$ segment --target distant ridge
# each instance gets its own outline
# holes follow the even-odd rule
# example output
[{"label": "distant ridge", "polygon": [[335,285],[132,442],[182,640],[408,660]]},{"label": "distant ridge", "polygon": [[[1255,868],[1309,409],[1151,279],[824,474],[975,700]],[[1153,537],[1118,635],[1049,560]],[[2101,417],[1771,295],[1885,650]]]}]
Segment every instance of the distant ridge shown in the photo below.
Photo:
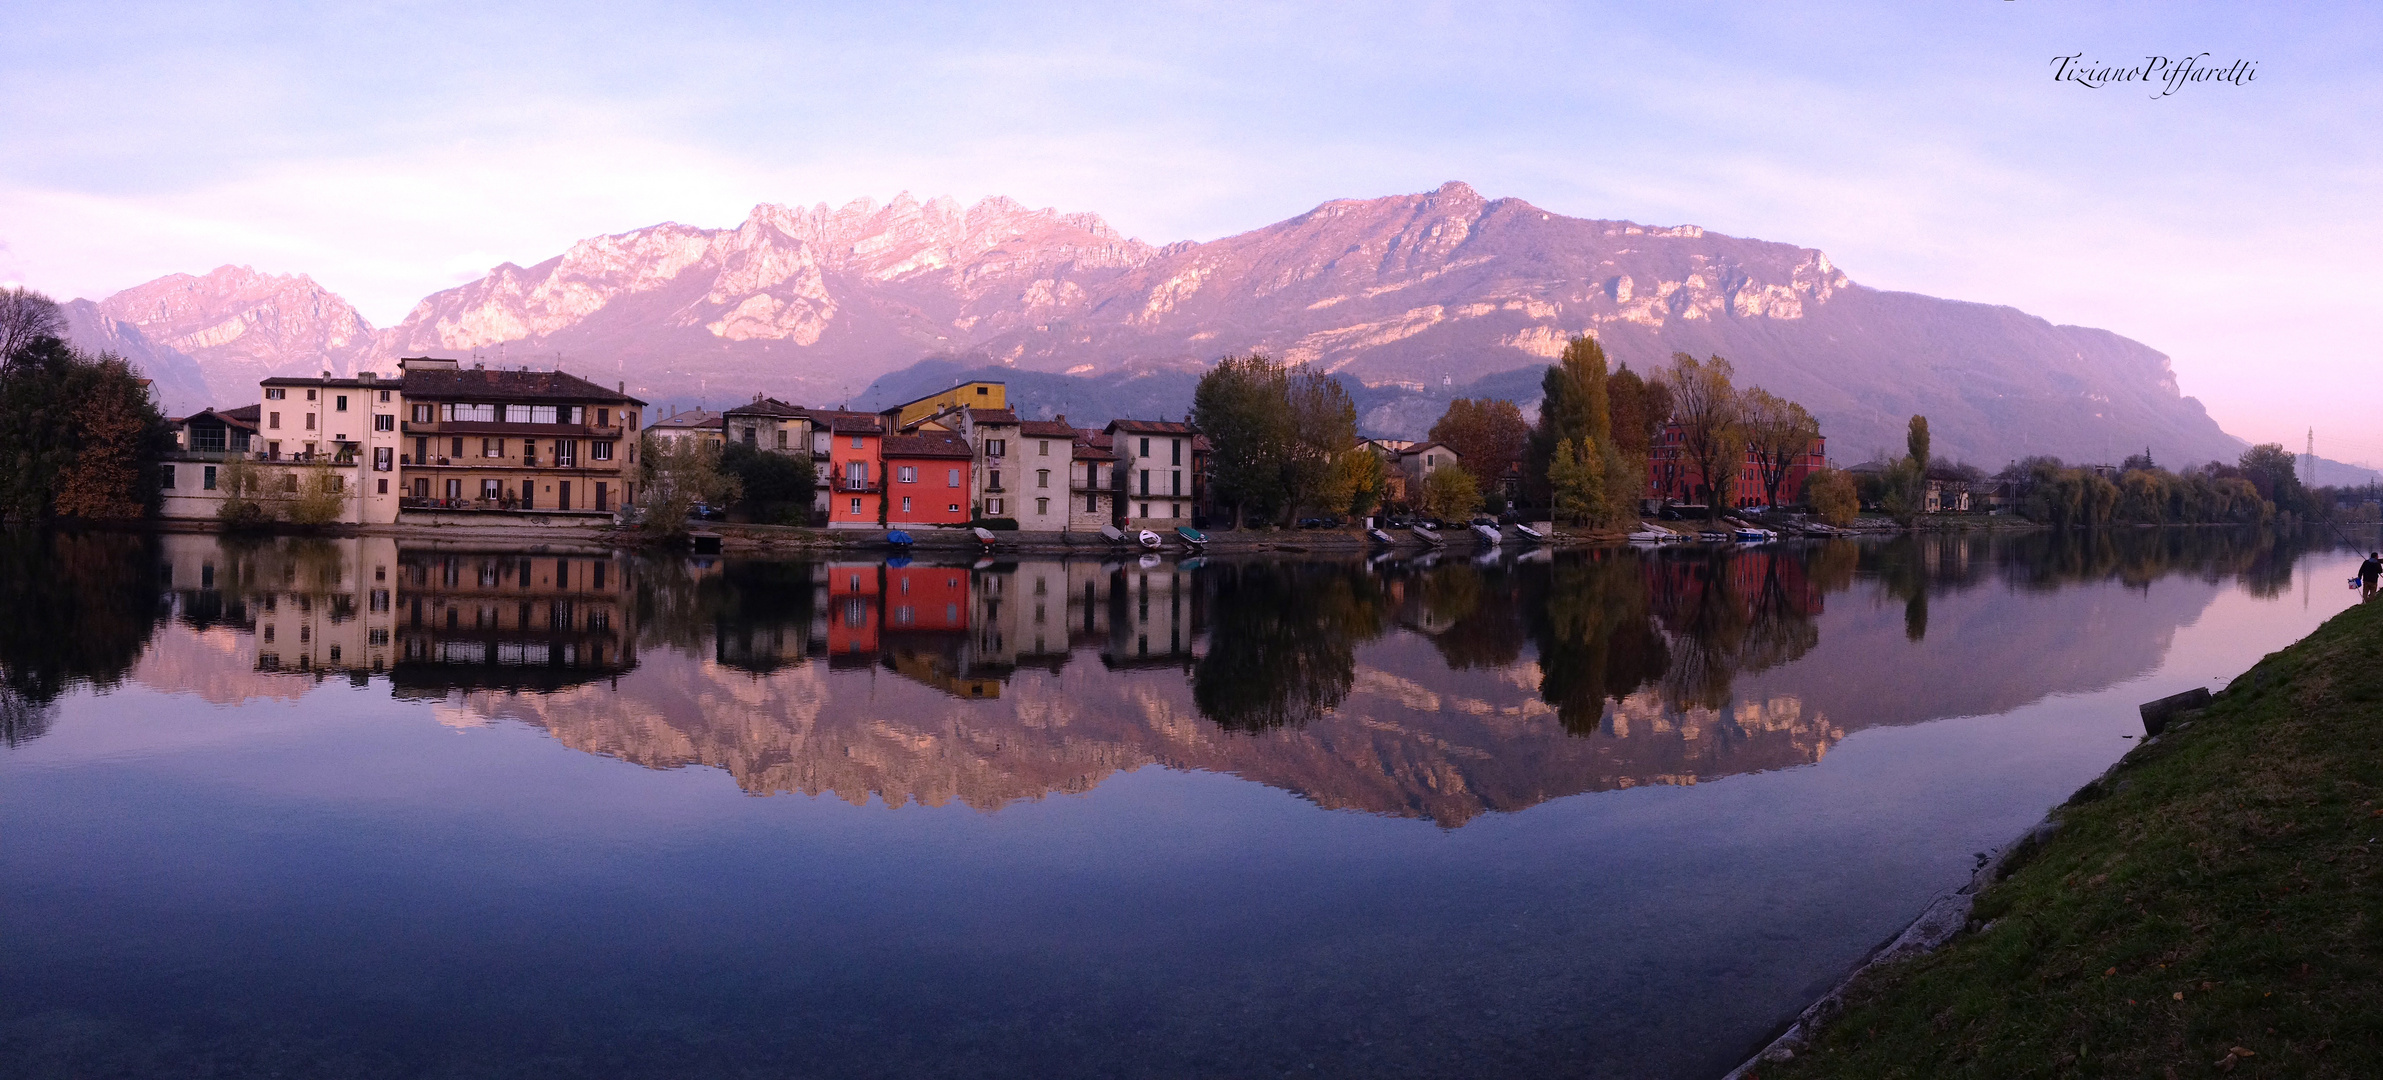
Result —
[{"label": "distant ridge", "polygon": [[1568,217],[1452,182],[1422,194],[1330,201],[1292,219],[1210,242],[1156,246],[1123,236],[1095,215],[1029,209],[1009,199],[856,201],[839,208],[759,205],[734,229],[665,224],[582,241],[536,266],[501,265],[480,280],[426,297],[398,326],[376,330],[312,280],[226,267],[200,278],[177,274],[104,299],[99,312],[196,361],[210,392],[231,402],[263,374],[380,364],[422,352],[564,366],[654,400],[727,402],[759,391],[811,403],[859,401],[880,378],[903,384],[961,369],[1012,372],[1036,407],[1082,398],[1180,414],[1196,374],[1224,354],[1256,350],[1334,371],[1367,391],[1369,429],[1417,435],[1449,393],[1473,384],[1536,393],[1533,376],[1574,334],[1594,333],[1616,359],[1646,370],[1678,351],[1729,357],[1741,379],[1803,402],[1820,416],[1840,461],[1899,446],[1907,417],[1928,414],[1939,450],[1991,468],[2031,452],[2110,462],[2146,447],[2168,464],[2235,458],[2244,447],[2179,390],[2166,355],[2105,330],[2055,325],[2014,309],[1861,287],[1818,250],[1676,227]]}]

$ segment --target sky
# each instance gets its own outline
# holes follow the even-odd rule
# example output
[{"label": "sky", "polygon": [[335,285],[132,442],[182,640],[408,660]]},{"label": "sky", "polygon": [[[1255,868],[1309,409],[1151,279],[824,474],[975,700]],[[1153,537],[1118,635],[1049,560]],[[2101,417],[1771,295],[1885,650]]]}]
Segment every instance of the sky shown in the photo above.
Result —
[{"label": "sky", "polygon": [[[2363,393],[2378,381],[2371,266],[2383,229],[2383,6],[2003,1],[1764,4],[1140,4],[222,3],[17,5],[0,61],[0,281],[90,299],[166,274],[233,264],[311,276],[385,327],[431,292],[559,253],[576,239],[667,221],[729,227],[757,204],[1008,195],[1030,206],[1092,212],[1150,243],[1212,239],[1267,225],[1331,199],[1421,192],[1451,179],[1569,215],[1680,225],[1820,248],[1858,284],[2013,306],[2056,322],[2105,327],[2170,354],[2181,383],[2233,434],[2299,449],[2313,426],[2321,456],[2383,465],[2383,434]],[[2256,72],[2248,81],[2090,86],[2055,78],[2054,58],[2074,54],[2094,66],[2139,65],[2152,55]]]}]

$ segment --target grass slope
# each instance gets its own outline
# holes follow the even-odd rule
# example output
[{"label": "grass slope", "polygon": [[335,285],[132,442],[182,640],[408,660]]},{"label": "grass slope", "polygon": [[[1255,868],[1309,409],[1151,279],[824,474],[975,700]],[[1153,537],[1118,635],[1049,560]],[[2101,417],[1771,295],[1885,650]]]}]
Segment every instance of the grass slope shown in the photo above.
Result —
[{"label": "grass slope", "polygon": [[2383,601],[2352,608],[2236,680],[2203,714],[2132,754],[2114,775],[2081,791],[2063,811],[2064,825],[2032,858],[1979,896],[1972,925],[1983,928],[1931,955],[1873,970],[1847,992],[1847,1006],[1796,1059],[1753,1070],[1763,1080],[1808,1077],[2383,1077],[2383,821]]}]

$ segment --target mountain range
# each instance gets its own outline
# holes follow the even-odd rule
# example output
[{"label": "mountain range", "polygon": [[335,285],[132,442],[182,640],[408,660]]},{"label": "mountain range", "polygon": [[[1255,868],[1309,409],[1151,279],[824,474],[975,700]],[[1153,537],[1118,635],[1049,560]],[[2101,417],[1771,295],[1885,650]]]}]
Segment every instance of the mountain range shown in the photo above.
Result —
[{"label": "mountain range", "polygon": [[856,201],[839,208],[759,205],[734,229],[666,224],[584,240],[535,266],[500,265],[476,281],[427,296],[396,326],[378,329],[312,279],[227,266],[201,276],[171,275],[69,310],[78,343],[124,353],[156,379],[171,409],[249,402],[262,375],[385,368],[401,355],[453,355],[498,365],[558,366],[658,402],[721,405],[763,393],[808,404],[881,403],[989,372],[1012,380],[1013,403],[1032,416],[1180,415],[1200,372],[1222,355],[1257,350],[1341,375],[1359,397],[1369,434],[1420,436],[1450,397],[1491,393],[1534,404],[1538,372],[1575,334],[1595,334],[1616,360],[1647,370],[1677,351],[1728,357],[1740,380],[1803,403],[1821,418],[1833,457],[1846,464],[1901,445],[1908,416],[1928,414],[1938,451],[1991,467],[2033,453],[2108,462],[2144,447],[2169,464],[2233,458],[2245,447],[2180,390],[2165,354],[2106,330],[2056,325],[2013,308],[1865,288],[1815,249],[1674,227],[1567,217],[1451,182],[1424,194],[1328,202],[1298,217],[1219,240],[1155,246],[1124,236],[1095,215],[1028,209],[1010,199]]}]

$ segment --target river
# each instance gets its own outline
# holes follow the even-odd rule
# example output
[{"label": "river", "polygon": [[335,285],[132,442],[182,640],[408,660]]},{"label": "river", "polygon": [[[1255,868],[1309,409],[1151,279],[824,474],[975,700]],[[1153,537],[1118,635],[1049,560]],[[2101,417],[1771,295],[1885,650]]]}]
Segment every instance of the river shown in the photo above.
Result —
[{"label": "river", "polygon": [[1712,551],[1505,552],[1482,559],[1012,561],[662,559],[560,545],[505,551],[379,538],[251,539],[99,532],[0,535],[0,868],[0,1075],[554,1077],[1719,1076],[1999,845],[2131,747],[2137,702],[2228,679],[2350,604],[2355,553],[2319,539],[2181,530],[1925,537]]}]

